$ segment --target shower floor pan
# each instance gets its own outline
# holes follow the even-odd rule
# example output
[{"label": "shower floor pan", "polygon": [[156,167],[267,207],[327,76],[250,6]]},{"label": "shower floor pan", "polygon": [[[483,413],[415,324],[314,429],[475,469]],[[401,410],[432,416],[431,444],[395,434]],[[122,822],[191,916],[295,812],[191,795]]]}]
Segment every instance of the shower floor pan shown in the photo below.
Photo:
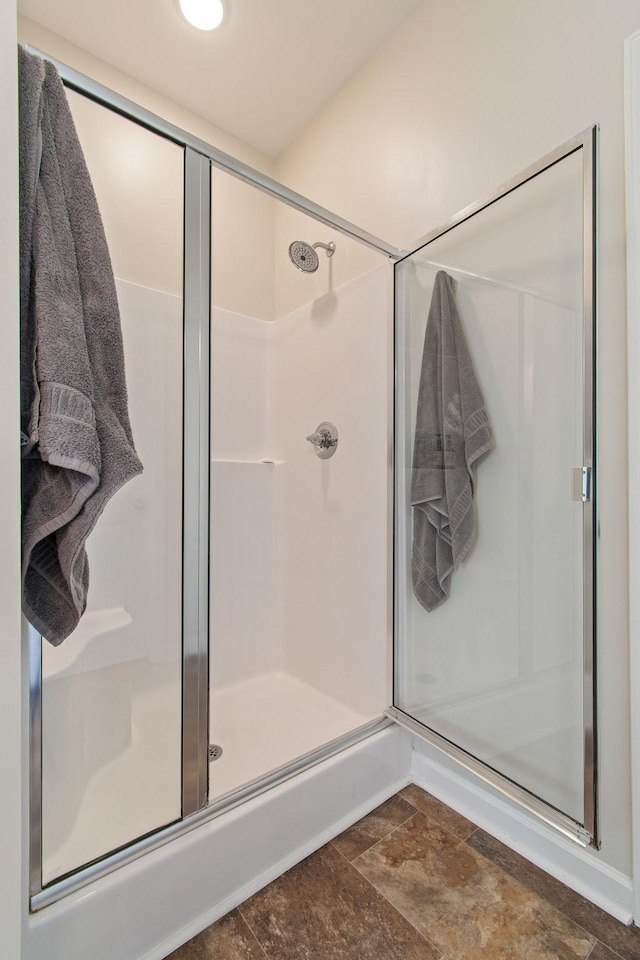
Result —
[{"label": "shower floor pan", "polygon": [[366,715],[349,708],[333,698],[291,675],[284,673],[270,673],[211,691],[211,743],[222,747],[222,755],[210,764],[209,799],[218,798],[271,771],[374,719],[375,715]]},{"label": "shower floor pan", "polygon": [[[175,666],[154,667],[153,682],[148,679],[152,668],[146,663],[140,672],[131,663],[130,716],[130,737],[111,757],[105,745],[96,745],[97,761],[94,775],[87,781],[78,776],[65,777],[66,789],[75,791],[67,799],[70,809],[57,816],[51,807],[52,790],[45,792],[49,807],[45,803],[43,877],[45,884],[165,824],[177,820],[180,814],[180,701]],[[210,764],[210,799],[220,797],[362,725],[376,717],[363,715],[294,677],[283,673],[267,673],[211,692],[211,742],[222,746],[222,756]]]}]

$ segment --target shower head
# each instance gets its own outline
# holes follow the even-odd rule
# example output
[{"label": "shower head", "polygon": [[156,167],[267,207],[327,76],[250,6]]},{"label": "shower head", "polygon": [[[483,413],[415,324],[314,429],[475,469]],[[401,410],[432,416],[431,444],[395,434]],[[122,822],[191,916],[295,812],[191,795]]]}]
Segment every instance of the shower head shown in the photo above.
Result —
[{"label": "shower head", "polygon": [[310,244],[300,241],[294,241],[289,248],[289,256],[291,261],[296,268],[304,272],[315,272],[318,268],[319,263],[317,254]]},{"label": "shower head", "polygon": [[326,250],[327,257],[331,257],[335,251],[335,244],[332,240],[328,245],[320,242],[311,245],[302,241],[294,241],[289,248],[289,256],[291,261],[296,268],[304,272],[312,273],[318,269],[319,263],[318,256],[316,252],[316,248],[320,247]]}]

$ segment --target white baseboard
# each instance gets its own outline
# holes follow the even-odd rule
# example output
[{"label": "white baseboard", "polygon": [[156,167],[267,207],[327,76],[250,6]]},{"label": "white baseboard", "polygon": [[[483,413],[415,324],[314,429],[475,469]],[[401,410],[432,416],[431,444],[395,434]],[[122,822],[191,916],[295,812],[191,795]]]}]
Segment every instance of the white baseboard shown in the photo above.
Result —
[{"label": "white baseboard", "polygon": [[335,837],[393,796],[410,782],[409,775],[400,778],[338,820],[303,844],[290,851],[286,856],[241,887],[237,889],[226,899],[220,901],[144,955],[140,960],[160,960],[205,929],[278,878]]},{"label": "white baseboard", "polygon": [[633,917],[633,887],[631,878],[605,863],[595,850],[584,848],[568,839],[510,801],[487,785],[478,781],[435,748],[416,738],[412,754],[411,775],[413,781],[508,846],[625,924],[631,924]]},{"label": "white baseboard", "polygon": [[360,819],[394,795],[410,782],[410,777],[404,776],[358,807],[304,844],[291,851],[288,855],[243,886],[235,890],[233,894],[193,920],[179,931],[139,959],[141,960],[160,960],[245,901],[307,857],[319,849]]},{"label": "white baseboard", "polygon": [[396,725],[380,732],[260,796],[207,823],[28,918],[22,960],[113,960],[159,960],[345,829],[412,780],[543,869],[626,924],[632,917],[632,880],[604,863],[596,851],[586,850],[568,840],[463,771],[422,741],[412,744],[410,735]]}]

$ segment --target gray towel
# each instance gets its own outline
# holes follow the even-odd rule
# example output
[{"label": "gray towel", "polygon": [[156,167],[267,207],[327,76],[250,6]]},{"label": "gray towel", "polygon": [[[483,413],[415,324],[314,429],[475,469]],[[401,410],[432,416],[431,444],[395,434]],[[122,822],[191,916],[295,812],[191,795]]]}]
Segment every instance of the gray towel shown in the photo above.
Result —
[{"label": "gray towel", "polygon": [[61,81],[55,67],[19,48],[20,138],[20,181],[22,468],[22,565],[24,614],[45,638],[56,646],[72,632],[86,608],[89,575],[85,542],[109,499],[127,481],[143,470],[134,447],[129,421],[120,317],[111,263],[97,203]]},{"label": "gray towel", "polygon": [[466,557],[474,541],[475,521],[473,499],[476,462],[493,447],[493,436],[480,387],[475,374],[467,342],[455,302],[453,281],[443,270],[436,275],[425,335],[417,410],[411,490],[413,513],[412,579],[415,594],[420,603],[430,612],[449,597],[452,573]]}]

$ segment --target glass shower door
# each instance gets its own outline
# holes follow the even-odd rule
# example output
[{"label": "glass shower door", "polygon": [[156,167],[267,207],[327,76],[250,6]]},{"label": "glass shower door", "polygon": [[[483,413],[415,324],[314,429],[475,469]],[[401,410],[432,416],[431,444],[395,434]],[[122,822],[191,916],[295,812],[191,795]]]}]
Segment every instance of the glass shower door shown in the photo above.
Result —
[{"label": "glass shower door", "polygon": [[183,234],[184,150],[80,95],[69,93],[69,100],[101,210],[115,274],[121,316],[130,413],[134,440],[145,471],[112,497],[87,543],[91,577],[87,610],[73,634],[57,648],[42,639],[42,882],[43,886],[182,816],[182,700],[183,376]]},{"label": "glass shower door", "polygon": [[[395,715],[438,746],[493,777],[496,785],[585,842],[595,834],[593,624],[593,275],[592,136],[590,130],[515,180],[488,202],[467,211],[396,266],[396,590]],[[430,415],[418,409],[424,338],[436,276],[443,269],[454,281],[455,301],[493,433],[493,448],[479,461],[473,486],[474,544],[448,581],[449,597],[429,611],[412,582],[412,550],[427,552],[417,533],[411,481],[420,465],[414,453],[415,423]],[[446,383],[437,396],[444,426],[439,469],[448,469],[447,454],[455,430],[445,424],[457,398],[446,394]]]}]

